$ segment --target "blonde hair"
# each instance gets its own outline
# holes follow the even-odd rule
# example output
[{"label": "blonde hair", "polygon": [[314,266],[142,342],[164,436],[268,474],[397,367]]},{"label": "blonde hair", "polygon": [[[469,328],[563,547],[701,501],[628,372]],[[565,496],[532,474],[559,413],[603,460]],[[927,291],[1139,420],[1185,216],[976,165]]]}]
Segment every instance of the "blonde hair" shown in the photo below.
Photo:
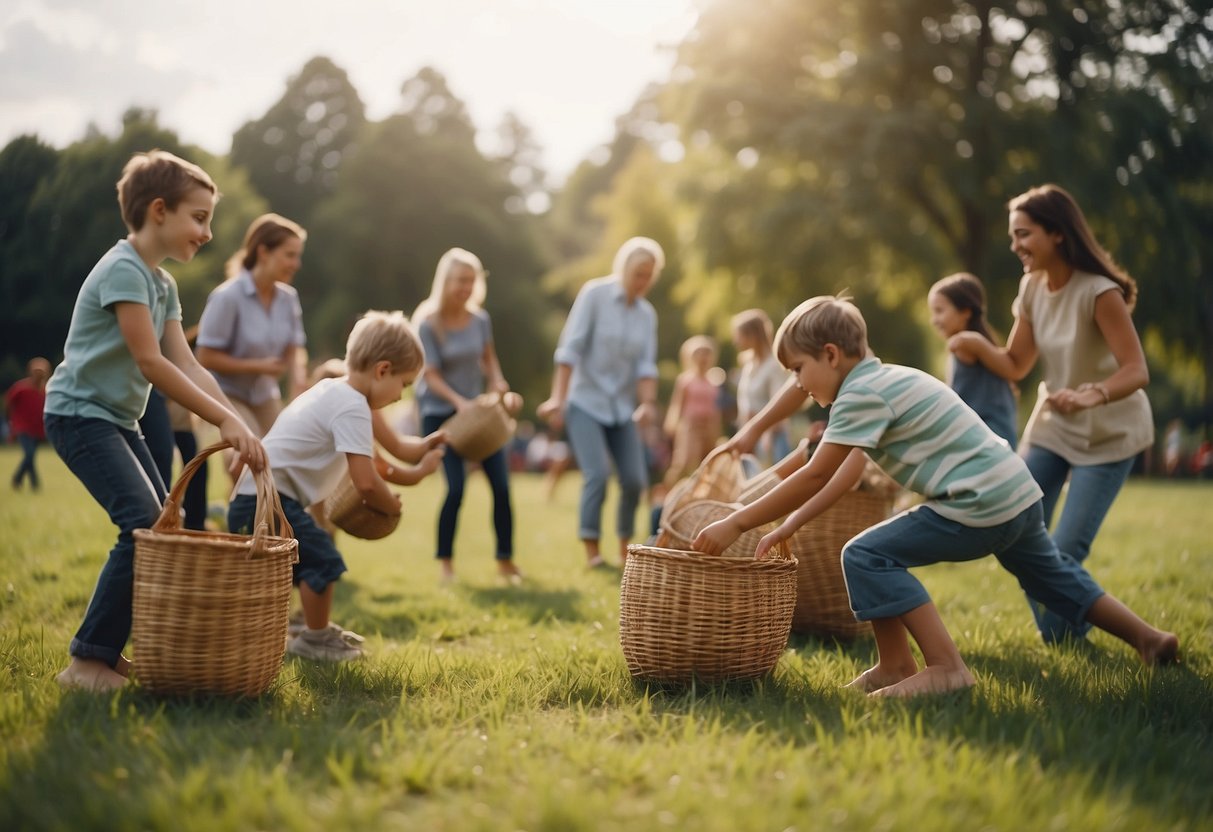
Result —
[{"label": "blonde hair", "polygon": [[693,355],[699,351],[705,349],[709,351],[712,357],[708,363],[714,363],[718,355],[718,349],[715,340],[708,336],[702,335],[696,335],[687,339],[680,347],[679,356],[681,364],[684,369],[692,369]]},{"label": "blonde hair", "polygon": [[228,278],[234,278],[242,269],[251,271],[256,265],[259,254],[259,249],[263,246],[272,251],[293,236],[303,242],[307,240],[307,231],[297,223],[275,213],[267,213],[256,218],[248,227],[241,248],[226,262],[225,273]]},{"label": "blonde hair", "polygon": [[652,238],[636,236],[629,239],[620,246],[613,260],[612,275],[622,277],[633,261],[642,258],[651,260],[654,264],[654,281],[666,263],[663,248]]},{"label": "blonde hair", "polygon": [[[455,267],[459,265],[470,267],[475,275],[473,289],[465,308],[472,313],[481,308],[487,293],[486,272],[480,259],[473,253],[457,246],[446,251],[441,257],[437,265],[431,288],[430,295],[417,306],[412,317],[413,326],[419,327],[423,321],[440,311],[447,284]],[[441,340],[442,334],[435,325],[435,332]]]},{"label": "blonde hair", "polygon": [[211,177],[198,166],[166,151],[154,149],[150,151],[134,154],[124,167],[121,177],[116,185],[118,202],[124,223],[133,232],[139,231],[145,223],[148,207],[158,198],[163,199],[168,210],[173,211],[190,192],[197,188],[204,188],[217,198],[218,189]]},{"label": "blonde hair", "polygon": [[371,310],[365,313],[355,324],[347,341],[345,363],[350,371],[359,372],[368,370],[381,360],[390,362],[393,374],[420,370],[424,364],[424,351],[419,338],[403,312],[398,311],[388,312]]},{"label": "blonde hair", "polygon": [[761,340],[770,346],[773,336],[773,324],[766,312],[761,309],[754,308],[736,314],[731,320],[731,328],[738,333],[745,335],[755,340]]},{"label": "blonde hair", "polygon": [[864,357],[868,350],[866,324],[860,312],[847,295],[819,296],[803,301],[782,322],[775,336],[777,358],[785,367],[789,366],[792,352],[819,358],[827,344],[834,344],[847,357]]}]

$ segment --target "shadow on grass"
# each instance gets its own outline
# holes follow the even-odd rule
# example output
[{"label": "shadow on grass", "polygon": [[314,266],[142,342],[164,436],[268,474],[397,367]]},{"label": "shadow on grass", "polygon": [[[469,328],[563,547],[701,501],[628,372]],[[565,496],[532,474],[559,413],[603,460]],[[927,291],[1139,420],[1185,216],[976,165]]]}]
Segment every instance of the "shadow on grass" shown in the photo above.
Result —
[{"label": "shadow on grass", "polygon": [[[1038,663],[1030,656],[1005,657],[976,651],[965,658],[979,680],[977,687],[952,694],[903,700],[872,700],[855,691],[821,682],[822,674],[790,668],[786,662],[770,676],[759,680],[711,685],[665,685],[633,681],[633,688],[655,715],[693,716],[740,734],[759,729],[779,742],[802,746],[838,741],[877,742],[910,729],[925,743],[951,744],[1036,760],[1043,768],[1090,779],[1093,790],[1130,797],[1134,802],[1185,818],[1213,817],[1213,706],[1213,683],[1183,664],[1149,669],[1135,664],[1136,656],[1083,643],[1056,648],[1059,660]],[[869,640],[839,643],[797,637],[794,652],[832,651],[835,658],[852,657],[861,668],[875,660],[875,644]]]},{"label": "shadow on grass", "polygon": [[519,586],[470,587],[467,594],[476,606],[491,608],[508,608],[519,617],[532,624],[553,621],[571,622],[584,621],[587,617],[581,608],[582,593],[571,589],[546,589],[527,582]]}]

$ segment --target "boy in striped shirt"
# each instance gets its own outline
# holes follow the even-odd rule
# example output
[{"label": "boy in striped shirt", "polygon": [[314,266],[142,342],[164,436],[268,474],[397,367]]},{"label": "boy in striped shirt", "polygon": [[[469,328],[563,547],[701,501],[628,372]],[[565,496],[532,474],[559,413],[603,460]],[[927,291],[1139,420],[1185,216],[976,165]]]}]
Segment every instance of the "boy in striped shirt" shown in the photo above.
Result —
[{"label": "boy in striped shirt", "polygon": [[[744,531],[788,515],[781,525],[762,539],[755,554],[758,558],[841,498],[861,472],[865,453],[902,485],[927,497],[926,502],[858,535],[843,548],[842,561],[851,606],[858,620],[871,620],[878,650],[878,662],[848,685],[877,696],[903,697],[965,689],[975,683],[924,587],[907,570],[939,561],[968,561],[993,553],[1030,596],[1077,625],[1085,620],[1132,645],[1146,664],[1173,662],[1179,653],[1177,636],[1152,627],[1116,599],[1104,592],[1078,562],[1060,553],[1045,529],[1040,501],[1042,494],[1022,461],[943,382],[915,369],[882,363],[869,352],[863,315],[848,299],[823,296],[803,302],[784,320],[776,336],[777,358],[795,375],[798,392],[832,408],[825,433],[810,462],[758,501],[703,529],[693,544],[700,551],[718,555]],[[907,637],[912,637],[922,651],[925,667],[919,668]]]}]

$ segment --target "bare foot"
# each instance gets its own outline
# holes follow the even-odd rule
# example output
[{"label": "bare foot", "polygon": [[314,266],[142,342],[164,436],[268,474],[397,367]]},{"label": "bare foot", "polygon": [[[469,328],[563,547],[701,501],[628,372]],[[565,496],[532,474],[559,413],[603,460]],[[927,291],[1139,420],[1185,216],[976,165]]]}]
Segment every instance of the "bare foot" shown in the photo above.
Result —
[{"label": "bare foot", "polygon": [[919,671],[916,664],[903,668],[888,669],[878,664],[862,673],[844,687],[858,690],[867,694],[897,683],[912,676]]},{"label": "bare foot", "polygon": [[508,584],[515,585],[521,584],[523,580],[523,574],[512,561],[503,560],[498,562],[498,569],[499,577]]},{"label": "bare foot", "polygon": [[75,688],[97,692],[107,692],[120,689],[126,684],[126,678],[101,661],[93,659],[82,659],[73,657],[69,666],[57,675],[56,679],[61,686],[68,689]]},{"label": "bare foot", "polygon": [[870,693],[871,697],[907,698],[920,695],[941,694],[966,689],[975,685],[975,679],[965,666],[958,669],[928,666],[919,672],[895,684],[884,687]]},{"label": "bare foot", "polygon": [[456,578],[452,562],[448,559],[440,559],[441,566],[440,583],[446,585],[454,583]]},{"label": "bare foot", "polygon": [[1139,654],[1143,662],[1149,665],[1163,665],[1178,662],[1179,641],[1176,635],[1168,632],[1155,630],[1153,636],[1138,647]]},{"label": "bare foot", "polygon": [[132,661],[123,655],[120,655],[119,659],[113,670],[124,678],[129,678],[131,674],[133,667]]}]

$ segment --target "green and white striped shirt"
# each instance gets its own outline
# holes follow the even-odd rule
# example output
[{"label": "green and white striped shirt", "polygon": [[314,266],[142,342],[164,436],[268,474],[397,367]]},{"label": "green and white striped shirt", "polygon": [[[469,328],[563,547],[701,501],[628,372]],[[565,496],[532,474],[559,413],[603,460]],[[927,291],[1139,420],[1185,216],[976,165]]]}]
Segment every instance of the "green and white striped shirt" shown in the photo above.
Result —
[{"label": "green and white striped shirt", "polygon": [[1039,500],[1043,494],[1024,464],[949,387],[933,377],[916,369],[895,365],[885,365],[875,358],[866,358],[854,367],[844,380],[831,410],[822,441],[861,448],[899,484],[928,498],[926,504],[942,516],[970,527],[990,527],[1010,520]]}]

